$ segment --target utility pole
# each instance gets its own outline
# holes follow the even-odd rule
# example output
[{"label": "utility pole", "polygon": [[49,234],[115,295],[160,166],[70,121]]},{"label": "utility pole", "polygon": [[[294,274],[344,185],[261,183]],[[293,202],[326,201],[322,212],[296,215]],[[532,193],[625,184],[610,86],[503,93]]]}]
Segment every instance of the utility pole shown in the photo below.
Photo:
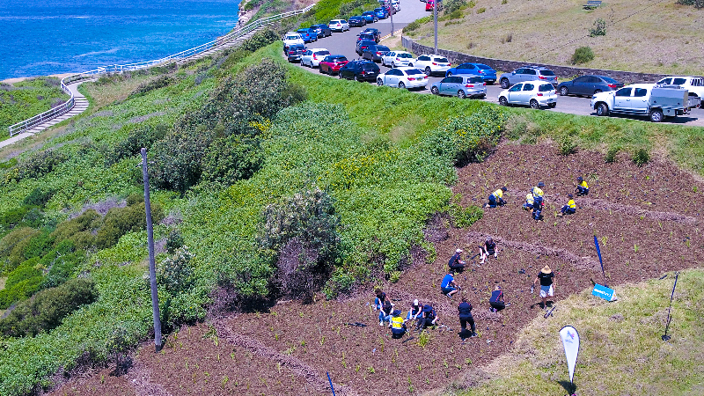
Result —
[{"label": "utility pole", "polygon": [[437,12],[437,8],[439,0],[433,0],[434,4],[433,3],[434,24],[434,54],[438,55],[438,27]]},{"label": "utility pole", "polygon": [[162,349],[161,338],[161,328],[157,287],[155,269],[155,259],[153,233],[153,228],[151,212],[148,171],[147,168],[147,157],[146,148],[141,148],[142,162],[142,166],[144,189],[144,198],[148,238],[149,261],[150,281],[155,337],[155,351],[158,352]]}]

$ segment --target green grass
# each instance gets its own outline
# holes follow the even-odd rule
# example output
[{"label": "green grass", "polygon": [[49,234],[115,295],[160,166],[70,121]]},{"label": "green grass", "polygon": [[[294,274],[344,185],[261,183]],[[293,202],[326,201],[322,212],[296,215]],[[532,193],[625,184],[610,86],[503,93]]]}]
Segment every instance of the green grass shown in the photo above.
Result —
[{"label": "green grass", "polygon": [[[667,310],[674,280],[674,273],[663,280],[651,280],[643,283],[620,286],[615,288],[618,301],[610,303],[591,295],[591,290],[586,290],[559,303],[553,318],[546,320],[540,315],[526,328],[522,330],[513,351],[500,357],[484,369],[496,375],[489,381],[468,391],[455,391],[457,395],[470,396],[526,394],[561,395],[567,393],[559,381],[569,381],[564,352],[558,333],[563,325],[573,325],[580,333],[581,345],[574,380],[577,387],[576,393],[582,395],[610,394],[694,395],[704,393],[704,336],[704,322],[700,319],[704,313],[704,269],[681,271],[672,308],[672,319],[669,331],[672,338],[668,343],[662,341],[667,315]],[[511,314],[509,307],[505,314]]]},{"label": "green grass", "polygon": [[12,84],[7,84],[3,83],[0,87],[0,141],[10,138],[7,127],[21,121],[48,110],[54,105],[62,103],[68,100],[69,96],[62,91],[60,87],[60,79],[52,77],[43,77],[23,81]]},{"label": "green grass", "polygon": [[[669,74],[701,75],[704,62],[704,52],[692,50],[704,39],[704,30],[697,27],[697,21],[701,22],[701,12],[690,6],[677,5],[674,0],[655,4],[634,0],[624,0],[606,3],[596,10],[588,11],[582,9],[583,0],[571,0],[557,3],[548,0],[510,1],[504,4],[494,0],[476,0],[477,9],[463,9],[464,18],[457,24],[440,27],[438,42],[439,47],[484,57],[569,66],[571,57],[577,47],[588,46],[594,50],[594,59],[580,66],[591,68]],[[410,34],[424,44],[432,46],[433,33],[432,23],[427,23]],[[586,37],[598,17],[607,21],[606,36]],[[653,52],[651,48],[668,48],[666,52]],[[503,39],[511,34],[513,38],[509,43]],[[485,13],[479,13],[479,9],[486,9]]]}]

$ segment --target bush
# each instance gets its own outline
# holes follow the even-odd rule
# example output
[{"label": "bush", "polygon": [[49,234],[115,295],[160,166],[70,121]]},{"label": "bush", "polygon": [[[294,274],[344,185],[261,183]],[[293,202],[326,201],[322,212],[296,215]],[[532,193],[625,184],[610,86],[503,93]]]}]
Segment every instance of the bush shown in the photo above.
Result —
[{"label": "bush", "polygon": [[420,18],[412,22],[403,28],[403,33],[408,33],[413,32],[413,31],[418,29],[423,24],[428,23],[432,21],[432,16],[425,16],[427,17]]},{"label": "bush", "polygon": [[125,158],[140,154],[141,148],[145,148],[149,151],[154,143],[164,138],[169,128],[167,124],[159,124],[155,126],[146,126],[140,127],[134,130],[123,140],[117,143],[106,157],[108,165],[114,164]]},{"label": "bush", "polygon": [[[22,207],[11,209],[0,216],[0,227],[2,227],[2,230],[10,230],[21,224],[25,216],[30,209],[30,207],[26,206],[20,206]],[[0,255],[2,255],[2,251],[0,249]]]},{"label": "bush", "polygon": [[559,142],[559,154],[566,156],[571,154],[576,153],[577,145],[573,136],[567,135],[563,135]]},{"label": "bush", "polygon": [[311,298],[314,293],[320,289],[329,276],[338,255],[339,237],[337,231],[339,219],[335,214],[332,200],[326,192],[316,188],[299,193],[279,204],[271,204],[266,207],[263,214],[265,221],[261,226],[257,238],[259,246],[265,256],[276,262],[277,270],[272,282],[282,295],[294,298]]},{"label": "bush", "polygon": [[73,279],[58,287],[47,289],[38,293],[34,298],[19,304],[5,319],[0,320],[0,333],[6,336],[19,337],[27,335],[34,336],[41,332],[48,331],[60,325],[63,318],[83,305],[92,303],[97,299],[98,294],[92,281],[87,279]]},{"label": "bush", "polygon": [[[105,249],[114,246],[119,240],[121,236],[129,232],[136,232],[146,229],[146,214],[144,202],[138,202],[132,205],[122,208],[113,208],[109,210],[104,219],[103,226],[98,230],[95,242],[98,249]],[[152,219],[154,223],[158,223],[163,219],[164,215],[160,205],[154,203],[151,205]],[[78,243],[77,247],[82,247]]]},{"label": "bush", "polygon": [[575,65],[576,64],[581,64],[589,62],[594,59],[594,54],[591,48],[587,46],[583,46],[576,49],[571,59],[571,64]]},{"label": "bush", "polygon": [[608,163],[613,163],[617,161],[617,156],[621,149],[621,147],[617,145],[608,148],[607,152],[605,156],[605,162]]},{"label": "bush", "polygon": [[102,217],[94,209],[90,209],[73,219],[60,223],[52,233],[50,237],[52,238],[54,246],[56,247],[64,241],[69,240],[73,244],[86,247],[86,234],[91,237],[93,232],[97,231],[102,224]]},{"label": "bush", "polygon": [[166,241],[166,249],[170,254],[174,254],[177,249],[183,246],[184,242],[179,230],[172,230],[168,235]]},{"label": "bush", "polygon": [[37,152],[28,157],[27,159],[19,163],[14,170],[9,172],[6,177],[19,181],[28,178],[39,178],[46,175],[54,170],[55,167],[68,159],[65,154],[52,150],[44,150],[46,151]]},{"label": "bush", "polygon": [[448,15],[457,12],[455,11],[460,11],[463,7],[467,5],[467,1],[465,0],[445,0],[444,5],[444,11],[445,15]]},{"label": "bush", "polygon": [[37,187],[25,197],[23,201],[23,205],[28,206],[33,206],[44,207],[49,200],[51,199],[55,192],[53,189],[46,187]]},{"label": "bush", "polygon": [[694,5],[695,8],[700,9],[704,8],[704,0],[677,0],[677,4],[684,5]]},{"label": "bush", "polygon": [[477,9],[476,13],[479,14],[484,13],[486,10],[486,8],[482,7],[478,9]]},{"label": "bush", "polygon": [[254,34],[251,38],[247,40],[242,43],[242,48],[247,51],[254,52],[260,49],[280,40],[279,36],[274,30],[270,29],[265,29],[267,30],[260,31]]},{"label": "bush", "polygon": [[156,270],[157,281],[159,285],[163,287],[170,292],[175,293],[185,290],[192,284],[192,269],[190,263],[193,256],[185,246],[176,250],[172,256],[166,258],[158,263]]},{"label": "bush", "polygon": [[27,259],[24,256],[25,249],[29,246],[32,238],[41,232],[28,227],[22,227],[20,228],[16,228],[1,239],[0,240],[0,259],[2,259],[2,267],[0,273],[4,273],[6,274],[14,270],[19,265]]},{"label": "bush", "polygon": [[258,138],[238,135],[232,135],[227,137],[216,140],[209,148],[206,153],[203,166],[203,175],[204,179],[212,182],[216,182],[228,185],[232,184],[239,180],[250,178],[253,174],[261,168],[264,158],[263,150],[260,147],[260,142]]},{"label": "bush", "polygon": [[603,18],[598,18],[594,23],[592,28],[590,30],[589,35],[590,37],[605,36],[606,34],[606,22]]},{"label": "bush", "polygon": [[138,86],[134,91],[129,94],[129,98],[132,98],[140,96],[154,90],[163,88],[175,82],[173,77],[165,75],[149,81]]},{"label": "bush", "polygon": [[649,162],[650,158],[649,152],[644,148],[640,148],[634,152],[632,156],[632,160],[637,166],[641,167],[645,165]]},{"label": "bush", "polygon": [[40,258],[33,258],[22,263],[9,274],[3,290],[0,290],[0,309],[5,309],[9,307],[15,302],[27,299],[40,289],[42,281],[42,271],[36,268]]},{"label": "bush", "polygon": [[484,213],[481,207],[473,205],[468,206],[467,208],[463,208],[456,204],[451,204],[448,213],[452,219],[453,226],[457,228],[467,228],[482,218]]},{"label": "bush", "polygon": [[41,258],[40,264],[45,268],[50,268],[48,273],[44,277],[41,287],[46,288],[59,286],[75,276],[77,271],[86,258],[86,253],[82,249],[73,253],[63,254],[57,254],[58,249]]}]

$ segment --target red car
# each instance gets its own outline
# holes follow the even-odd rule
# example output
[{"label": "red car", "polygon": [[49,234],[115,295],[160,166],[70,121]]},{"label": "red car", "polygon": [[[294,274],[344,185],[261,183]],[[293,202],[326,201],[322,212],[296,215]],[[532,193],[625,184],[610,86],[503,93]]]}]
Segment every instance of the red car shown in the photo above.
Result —
[{"label": "red car", "polygon": [[[426,5],[426,11],[433,11],[434,5],[434,0],[427,0]],[[441,9],[442,11],[442,3],[439,3],[437,8],[439,12]]]},{"label": "red car", "polygon": [[339,73],[339,71],[344,65],[348,63],[348,59],[343,55],[328,55],[321,61],[319,65],[320,73],[330,74],[334,74]]}]

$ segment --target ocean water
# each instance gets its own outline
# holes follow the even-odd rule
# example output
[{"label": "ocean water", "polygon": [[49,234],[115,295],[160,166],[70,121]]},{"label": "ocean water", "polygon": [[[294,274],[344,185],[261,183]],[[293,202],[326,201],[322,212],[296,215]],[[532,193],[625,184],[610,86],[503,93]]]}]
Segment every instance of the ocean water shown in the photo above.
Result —
[{"label": "ocean water", "polygon": [[33,76],[86,71],[110,64],[121,64],[155,59],[200,45],[228,32],[236,25],[240,0],[0,0],[0,80],[15,77]]}]

